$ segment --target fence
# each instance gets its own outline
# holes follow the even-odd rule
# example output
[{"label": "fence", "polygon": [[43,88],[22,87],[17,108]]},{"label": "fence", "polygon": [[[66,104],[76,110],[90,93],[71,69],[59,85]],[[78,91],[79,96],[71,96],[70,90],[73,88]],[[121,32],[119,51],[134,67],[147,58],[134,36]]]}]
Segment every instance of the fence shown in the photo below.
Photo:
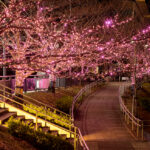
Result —
[{"label": "fence", "polygon": [[[72,107],[70,109],[70,113],[72,117],[72,118],[74,122],[74,112],[75,106],[77,103],[81,103],[81,101],[83,97],[84,96],[85,96],[91,93],[93,88],[95,88],[99,85],[103,83],[102,79],[101,81],[97,81],[89,84],[87,85],[79,91],[77,95],[75,96],[73,101],[72,103]],[[84,150],[89,150],[89,149],[83,137],[79,128],[78,129],[79,139],[80,143]]]},{"label": "fence", "polygon": [[144,136],[143,138],[143,121],[134,116],[135,115],[131,113],[128,109],[124,103],[123,99],[122,101],[122,96],[125,90],[128,86],[129,85],[124,86],[126,85],[122,86],[120,86],[119,91],[119,96],[120,108],[124,116],[125,121],[129,127],[130,127],[133,134],[137,136],[136,137],[143,140]]},{"label": "fence", "polygon": [[[47,75],[38,76],[36,75],[32,75],[30,76],[24,80],[23,88],[24,92],[30,91],[41,90],[46,90],[53,85],[53,81],[50,81],[49,76]],[[57,88],[61,87],[65,87],[74,85],[78,85],[79,84],[79,80],[75,79],[74,80],[70,78],[57,78],[56,81],[55,87]],[[12,76],[0,76],[0,83],[6,85],[14,90],[15,88],[15,75],[10,75]]]}]

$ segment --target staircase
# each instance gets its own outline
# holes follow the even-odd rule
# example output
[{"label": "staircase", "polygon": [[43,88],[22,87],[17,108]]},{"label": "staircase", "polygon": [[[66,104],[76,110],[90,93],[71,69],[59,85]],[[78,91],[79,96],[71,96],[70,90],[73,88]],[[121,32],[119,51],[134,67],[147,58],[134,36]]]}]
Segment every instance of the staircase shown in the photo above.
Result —
[{"label": "staircase", "polygon": [[[25,119],[25,116],[19,116],[18,117],[17,112],[9,112],[8,108],[0,108],[0,124],[6,127],[7,126],[6,124],[7,120],[11,117],[13,117],[13,119],[18,119],[24,122],[29,125],[33,126],[35,130],[36,128],[36,122],[35,124],[33,119]],[[59,134],[59,131],[57,130],[50,130],[50,127],[46,126],[42,126],[42,123],[37,123],[37,128],[43,129],[42,130],[43,132],[52,134],[53,135],[57,136],[61,136],[62,138],[67,140],[71,142],[72,144],[73,142],[73,138],[68,138],[66,134]]]},{"label": "staircase", "polygon": [[[25,96],[26,95],[17,96],[13,94],[11,94],[15,92],[13,90],[5,86],[0,84],[0,125],[6,126],[6,122],[11,116],[15,119],[19,119],[34,127],[35,130],[39,128],[44,132],[49,133],[56,136],[60,136],[65,139],[69,141],[73,144],[74,144],[74,148],[76,149],[76,143],[78,138],[77,129],[72,123],[72,118],[68,115],[56,109],[39,102],[36,100],[32,98]],[[34,108],[38,108],[38,106],[45,108],[43,112],[39,112],[39,111],[33,108],[29,108],[29,104],[35,105],[36,102],[36,107]],[[36,113],[30,113],[23,108],[27,108],[26,107]]]}]

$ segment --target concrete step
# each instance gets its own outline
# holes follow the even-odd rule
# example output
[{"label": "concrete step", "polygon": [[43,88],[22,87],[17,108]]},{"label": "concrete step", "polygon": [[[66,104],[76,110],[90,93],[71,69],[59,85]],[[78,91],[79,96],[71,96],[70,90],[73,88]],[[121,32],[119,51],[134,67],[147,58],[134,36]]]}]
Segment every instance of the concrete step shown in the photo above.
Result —
[{"label": "concrete step", "polygon": [[4,113],[4,114],[0,116],[0,124],[2,124],[6,121],[12,116],[14,117],[18,114],[15,112],[8,112]]},{"label": "concrete step", "polygon": [[25,119],[24,122],[29,125],[32,123],[33,125],[33,119]]},{"label": "concrete step", "polygon": [[51,130],[50,133],[51,135],[58,136],[58,131],[56,130]]},{"label": "concrete step", "polygon": [[67,139],[67,135],[65,134],[60,134],[59,136],[63,138],[63,139]]},{"label": "concrete step", "polygon": [[43,132],[47,133],[50,132],[50,127],[44,126],[46,127],[43,127],[41,128]]},{"label": "concrete step", "polygon": [[22,121],[25,120],[25,116],[17,116],[13,119],[18,120]]},{"label": "concrete step", "polygon": [[[43,127],[42,126],[42,124],[41,123],[37,123],[37,128]],[[33,123],[32,127],[33,125],[35,130],[36,128],[36,123]]]},{"label": "concrete step", "polygon": [[1,115],[8,112],[8,109],[6,108],[0,108],[0,115]]},{"label": "concrete step", "polygon": [[[4,108],[0,108],[0,124],[2,124],[6,126],[8,125],[5,125],[5,123],[12,115],[14,119],[15,120],[19,120],[20,118],[20,120],[25,122],[25,123],[34,127],[35,130],[36,126],[36,125],[33,121],[33,119],[25,119],[25,116],[17,116],[17,113],[15,112],[9,112],[8,109]],[[59,136],[66,140],[67,139],[70,143],[70,140],[72,144],[73,142],[72,143],[73,139],[71,138],[68,139],[66,134],[61,134],[59,135],[57,130],[50,130],[50,127],[46,126],[42,127],[42,124],[41,123],[37,123],[38,128],[41,128],[43,132],[47,133],[51,133],[50,134],[55,136]]]},{"label": "concrete step", "polygon": [[74,138],[66,138],[66,140],[72,144],[74,144]]}]

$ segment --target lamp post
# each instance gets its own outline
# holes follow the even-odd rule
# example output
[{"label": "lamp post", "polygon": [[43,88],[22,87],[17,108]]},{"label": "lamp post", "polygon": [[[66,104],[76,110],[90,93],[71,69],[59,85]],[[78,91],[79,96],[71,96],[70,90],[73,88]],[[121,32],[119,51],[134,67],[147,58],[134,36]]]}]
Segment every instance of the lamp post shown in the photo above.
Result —
[{"label": "lamp post", "polygon": [[[3,40],[2,42],[3,54],[3,60],[5,60],[6,59],[6,55],[4,45]],[[6,68],[3,64],[3,76],[6,76]]]},{"label": "lamp post", "polygon": [[[3,54],[2,53],[3,59],[4,61],[6,58],[6,54],[4,46],[4,43],[1,37],[0,39],[2,44],[2,48]],[[3,76],[6,76],[6,68],[3,64],[2,71],[3,69]]]},{"label": "lamp post", "polygon": [[[136,55],[137,51],[136,53],[136,48],[134,44],[133,48],[134,46],[134,54],[133,58],[134,56],[133,63],[133,68],[132,81],[132,86],[133,90],[132,88],[133,92],[132,106],[132,115],[134,115],[136,111],[136,73],[137,59]],[[135,43],[133,42],[132,42],[133,44]]]},{"label": "lamp post", "polygon": [[[132,88],[133,92],[132,105],[132,116],[133,114],[133,117],[136,112],[136,68],[137,64],[136,66],[137,62],[136,51],[136,46],[134,45],[134,41],[131,41],[131,44],[133,44],[134,52],[133,58],[134,56],[133,63],[133,69],[132,82],[132,86],[133,90]],[[132,15],[133,19],[134,17],[135,13],[134,15],[135,7],[135,2],[136,1],[132,0],[133,2],[133,8]],[[132,121],[132,131],[133,129],[133,119]],[[134,28],[134,24],[133,22],[133,26]]]},{"label": "lamp post", "polygon": [[[2,38],[1,39],[2,46],[3,52],[3,60],[7,59],[6,58],[6,55],[4,47],[4,44]],[[6,68],[7,67],[3,66],[3,76],[6,76]],[[0,0],[0,2],[4,8],[8,8],[7,7],[4,2],[3,2]]]}]

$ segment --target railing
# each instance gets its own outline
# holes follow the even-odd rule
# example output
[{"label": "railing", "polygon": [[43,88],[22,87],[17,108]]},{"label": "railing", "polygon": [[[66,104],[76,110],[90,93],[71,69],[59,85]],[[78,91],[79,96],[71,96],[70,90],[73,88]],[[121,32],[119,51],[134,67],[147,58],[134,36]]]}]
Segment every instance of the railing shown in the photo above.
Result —
[{"label": "railing", "polygon": [[[29,77],[25,79],[23,84],[23,88],[24,92],[33,91],[38,91],[45,90],[43,91],[50,89],[48,90],[52,90],[50,88],[52,87],[53,83],[54,82],[50,79],[49,75],[45,74],[47,75],[33,75],[27,76]],[[66,87],[75,85],[79,85],[79,81],[78,79],[64,78],[56,78],[55,85],[56,88],[62,87]],[[11,89],[15,89],[15,77],[17,76],[13,75],[8,75],[10,76],[0,76],[0,84],[1,84],[8,85],[6,86],[13,88]],[[82,82],[84,84],[86,84],[86,81]]]},{"label": "railing", "polygon": [[[29,77],[24,80],[23,87],[24,92],[33,91],[46,90],[53,85],[53,81],[50,79],[49,75],[30,75]],[[9,75],[11,76],[0,76],[0,83],[2,83],[7,85],[13,89],[15,89],[15,77],[17,76],[13,75]],[[72,84],[72,82],[70,83],[68,79],[64,78],[57,78],[55,82],[55,86],[56,88],[61,87],[65,87],[69,84]]]},{"label": "railing", "polygon": [[[10,80],[15,78],[17,76],[15,75],[8,75],[4,76],[0,76],[0,80],[5,80],[3,79],[7,80]],[[45,75],[47,74],[43,75],[31,75],[28,77],[36,78],[40,78],[38,77],[43,78],[49,78],[49,75]]]},{"label": "railing", "polygon": [[[83,97],[84,96],[89,94],[93,91],[91,90],[104,82],[101,80],[102,81],[97,81],[87,85],[78,92],[78,93],[74,98],[72,103],[72,107],[70,109],[70,113],[72,117],[74,123],[74,112],[75,106],[78,102],[80,103]],[[80,143],[84,150],[89,150],[89,149],[81,133],[80,129],[78,129],[79,139]]]},{"label": "railing", "polygon": [[129,125],[131,127],[131,131],[135,134],[136,134],[137,139],[138,138],[141,138],[143,141],[143,121],[134,116],[135,115],[131,113],[128,109],[124,103],[123,99],[122,101],[122,96],[125,90],[125,86],[120,86],[119,91],[119,96],[120,108],[124,116],[124,118],[128,126]]},{"label": "railing", "polygon": [[[16,105],[14,106],[20,108],[18,109],[26,108],[30,109],[35,112],[37,112],[33,115],[35,115],[36,129],[38,128],[37,123],[38,123],[38,119],[41,118],[45,120],[45,125],[47,120],[48,122],[50,118],[51,119],[55,120],[59,123],[63,124],[66,127],[61,126],[61,128],[62,128],[70,133],[70,138],[73,134],[74,138],[74,149],[76,150],[77,148],[77,142],[78,138],[84,150],[89,150],[88,146],[87,146],[83,137],[81,133],[80,129],[79,129],[73,125],[74,115],[73,113],[74,111],[75,104],[85,95],[87,95],[91,93],[93,88],[97,86],[103,82],[98,81],[100,82],[94,82],[86,86],[78,92],[78,94],[74,97],[73,104],[71,109],[71,113],[73,117],[62,112],[50,106],[38,101],[37,100],[25,95],[21,95],[23,98],[14,94],[13,95],[11,94],[15,91],[11,89],[4,85],[1,85],[0,83],[0,97],[2,97],[2,101],[1,99],[0,101],[4,103],[4,107],[7,104]],[[45,110],[45,112],[41,112],[25,104],[32,104],[38,106],[36,107],[43,106],[44,106]],[[49,111],[53,114],[60,116],[61,115],[65,116],[66,120],[68,120],[71,122],[65,122],[60,119],[59,119],[48,114]],[[41,116],[43,117],[38,117]],[[59,124],[58,126],[60,127]],[[69,128],[66,128],[67,127]]]},{"label": "railing", "polygon": [[[12,93],[15,93],[15,91],[8,87],[4,85],[0,84],[0,91],[9,97],[13,96],[14,99],[15,97],[20,100],[23,101],[25,101],[25,104],[33,104],[35,106],[39,107],[43,107],[46,109],[44,110],[50,111],[52,114],[57,115],[61,115],[59,116],[63,117],[70,122],[71,125],[72,123],[72,117],[69,115],[57,109],[52,107],[52,106],[45,104],[37,100],[26,95],[21,95],[20,93],[21,97],[17,97],[16,95],[12,95]],[[23,99],[21,98],[22,96],[23,98]]]},{"label": "railing", "polygon": [[83,150],[89,150],[89,148],[86,143],[79,128],[78,129],[79,139],[80,143],[83,148]]},{"label": "railing", "polygon": [[[1,85],[0,86],[0,96],[4,99],[1,101],[5,104],[6,103],[11,103],[11,105],[14,105],[22,109],[23,108],[27,108],[31,110],[33,112],[37,119],[40,117],[44,118],[45,121],[48,121],[52,123],[52,124],[56,124],[57,126],[61,126],[61,127],[66,129],[70,132],[75,131],[74,126],[71,121],[72,120],[70,115],[68,115],[52,107],[45,105],[44,107],[44,104],[34,99],[27,96],[23,95],[25,99],[21,98],[20,96],[14,95],[11,94],[11,89],[6,87],[7,86]],[[35,102],[39,104],[43,105],[44,110],[42,112],[34,108],[33,108],[28,105],[25,104],[33,104],[32,101],[34,101],[34,106],[35,104]],[[36,105],[37,107],[39,106],[37,105]]]},{"label": "railing", "polygon": [[[31,115],[35,115],[35,120],[36,130],[38,127],[38,119],[42,119],[45,120],[45,126],[48,120],[50,123],[49,119],[58,120],[56,121],[60,123],[64,126],[62,126],[52,123],[53,125],[58,127],[63,130],[69,132],[71,138],[73,134],[74,142],[74,146],[75,150],[76,150],[77,140],[78,136],[79,138],[77,131],[77,127],[76,127],[71,123],[67,123],[55,117],[51,116],[46,113],[48,113],[47,106],[45,106],[45,112],[41,112],[37,110],[26,105],[26,103],[28,103],[30,104],[31,102],[27,100],[20,97],[21,96],[13,95],[11,93],[12,89],[9,88],[3,85],[0,85],[0,96],[2,99],[0,101],[5,104],[3,105],[5,108],[5,105],[9,104],[17,108],[22,109],[23,107],[28,108],[37,113]],[[70,116],[56,109],[49,106],[48,107],[54,111],[53,113],[57,114],[55,113],[63,114],[68,117],[72,120]],[[32,100],[37,102],[41,104],[44,104],[42,103],[37,101],[38,100],[33,99],[24,95],[22,96],[26,97],[31,99],[29,100]],[[38,117],[41,115],[43,117]],[[67,127],[69,128],[66,128]]]},{"label": "railing", "polygon": [[80,102],[81,99],[82,101],[83,96],[90,94],[92,92],[92,88],[93,88],[103,83],[102,79],[101,81],[99,81],[93,82],[87,85],[79,91],[75,97],[74,98],[72,103],[72,107],[70,109],[70,113],[72,117],[72,118],[74,122],[74,113],[75,105],[79,102]]}]

